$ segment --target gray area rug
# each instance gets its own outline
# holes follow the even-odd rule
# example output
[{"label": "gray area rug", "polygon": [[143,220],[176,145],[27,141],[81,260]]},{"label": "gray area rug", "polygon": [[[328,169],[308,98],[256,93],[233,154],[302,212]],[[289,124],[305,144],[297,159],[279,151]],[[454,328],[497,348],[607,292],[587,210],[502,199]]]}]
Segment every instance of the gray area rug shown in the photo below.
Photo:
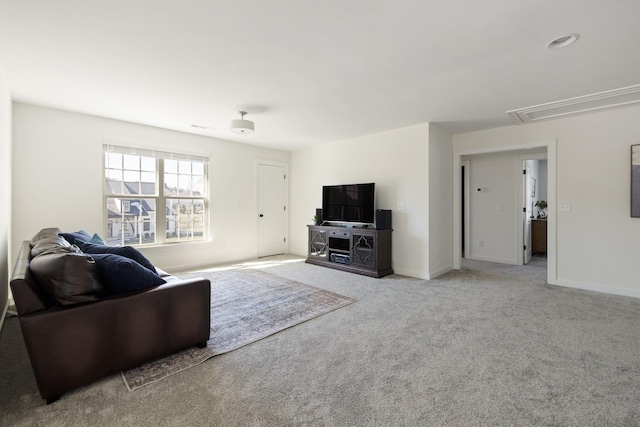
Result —
[{"label": "gray area rug", "polygon": [[199,364],[214,356],[226,353],[301,323],[352,303],[357,300],[254,269],[231,269],[220,271],[207,271],[179,274],[180,278],[205,277],[211,281],[211,334],[206,348],[193,348],[153,361],[134,369],[122,372],[122,376],[129,390],[134,390]]}]

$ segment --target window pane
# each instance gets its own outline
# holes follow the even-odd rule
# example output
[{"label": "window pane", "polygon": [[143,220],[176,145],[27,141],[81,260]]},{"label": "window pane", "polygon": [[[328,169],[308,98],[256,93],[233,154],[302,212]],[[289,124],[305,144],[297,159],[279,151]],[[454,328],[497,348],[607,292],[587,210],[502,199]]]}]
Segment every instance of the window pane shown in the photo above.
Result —
[{"label": "window pane", "polygon": [[131,155],[124,155],[124,169],[136,170],[140,170],[140,158],[139,156]]},{"label": "window pane", "polygon": [[120,170],[106,169],[105,186],[105,194],[122,194],[123,190],[122,185],[122,171]]},{"label": "window pane", "polygon": [[122,169],[122,154],[116,153],[107,153],[106,158],[105,156],[106,166],[107,168]]},{"label": "window pane", "polygon": [[191,195],[191,176],[185,175],[179,175],[179,193],[182,195]]},{"label": "window pane", "polygon": [[200,199],[169,199],[167,202],[167,219],[166,242],[190,241],[201,240],[204,238],[204,200]]},{"label": "window pane", "polygon": [[140,180],[140,173],[139,171],[135,171],[125,170],[124,173],[124,181],[127,182],[139,182]]},{"label": "window pane", "polygon": [[200,162],[193,162],[192,165],[192,173],[195,175],[204,175],[204,164]]},{"label": "window pane", "polygon": [[156,186],[155,184],[156,174],[152,172],[141,172],[141,194],[148,195],[156,195]]},{"label": "window pane", "polygon": [[140,194],[140,171],[132,171],[124,170],[124,176],[125,194]]},{"label": "window pane", "polygon": [[107,198],[107,231],[106,242],[110,245],[131,245],[150,244],[155,243],[156,203],[155,199],[113,198]]},{"label": "window pane", "polygon": [[122,170],[116,169],[107,169],[106,172],[106,176],[111,179],[114,180],[122,182],[123,175]]},{"label": "window pane", "polygon": [[175,195],[177,195],[178,180],[178,176],[175,174],[165,174],[164,189],[164,194],[168,196]]},{"label": "window pane", "polygon": [[184,174],[190,174],[191,172],[191,162],[187,161],[180,161],[179,164],[179,173]]},{"label": "window pane", "polygon": [[192,186],[192,195],[195,196],[203,196],[204,194],[204,177],[202,176],[195,176],[193,177]]},{"label": "window pane", "polygon": [[156,162],[155,158],[149,157],[141,157],[141,170],[146,171],[155,172],[156,168]]},{"label": "window pane", "polygon": [[165,172],[168,173],[177,173],[178,171],[177,161],[173,160],[165,159],[164,162]]}]

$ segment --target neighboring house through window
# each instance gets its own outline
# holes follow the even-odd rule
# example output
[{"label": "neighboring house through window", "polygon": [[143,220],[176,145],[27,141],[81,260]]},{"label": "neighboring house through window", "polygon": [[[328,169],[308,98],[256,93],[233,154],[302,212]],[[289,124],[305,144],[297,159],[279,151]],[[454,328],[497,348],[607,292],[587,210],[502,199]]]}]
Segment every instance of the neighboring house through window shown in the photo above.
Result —
[{"label": "neighboring house through window", "polygon": [[103,148],[104,160],[105,241],[110,245],[155,245],[169,243],[204,240],[206,235],[208,202],[208,161],[206,157],[133,148],[104,144]]}]

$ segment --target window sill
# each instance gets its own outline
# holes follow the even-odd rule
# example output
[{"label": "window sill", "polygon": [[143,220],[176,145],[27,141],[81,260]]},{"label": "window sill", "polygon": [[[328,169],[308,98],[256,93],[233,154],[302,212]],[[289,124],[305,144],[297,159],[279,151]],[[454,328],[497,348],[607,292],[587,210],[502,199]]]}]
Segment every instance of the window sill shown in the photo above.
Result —
[{"label": "window sill", "polygon": [[151,253],[163,251],[169,248],[174,249],[182,248],[193,247],[201,245],[209,244],[213,241],[210,239],[205,240],[180,242],[149,245],[130,245],[143,252],[147,252],[147,251]]}]

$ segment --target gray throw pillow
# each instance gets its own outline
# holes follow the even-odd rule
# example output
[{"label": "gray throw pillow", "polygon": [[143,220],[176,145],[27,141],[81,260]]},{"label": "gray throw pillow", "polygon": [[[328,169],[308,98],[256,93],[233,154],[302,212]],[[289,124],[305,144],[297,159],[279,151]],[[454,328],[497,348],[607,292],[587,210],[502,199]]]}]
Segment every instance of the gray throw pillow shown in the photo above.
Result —
[{"label": "gray throw pillow", "polygon": [[42,288],[53,297],[56,302],[62,305],[70,305],[80,303],[96,301],[105,294],[104,290],[98,278],[95,262],[88,254],[61,251],[57,253],[44,253],[32,259],[30,263],[30,269]]}]

